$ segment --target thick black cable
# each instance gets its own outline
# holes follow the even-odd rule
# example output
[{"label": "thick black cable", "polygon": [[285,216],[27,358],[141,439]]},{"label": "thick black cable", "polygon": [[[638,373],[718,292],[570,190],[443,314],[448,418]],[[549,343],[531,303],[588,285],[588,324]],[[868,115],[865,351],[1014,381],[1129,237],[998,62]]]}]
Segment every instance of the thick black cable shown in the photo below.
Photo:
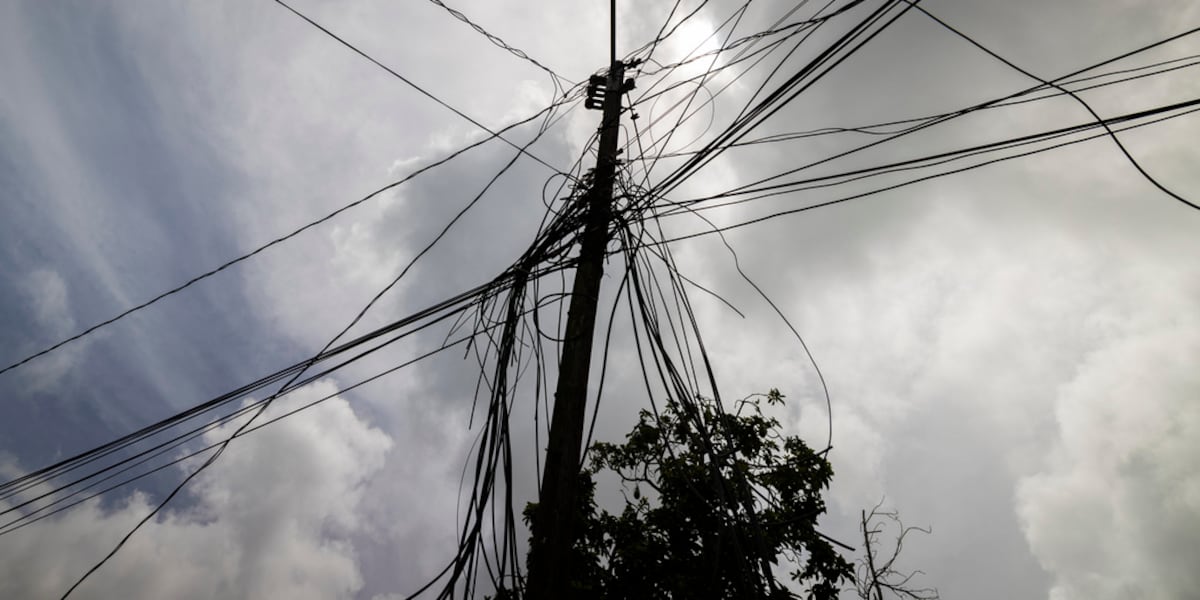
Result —
[{"label": "thick black cable", "polygon": [[[846,127],[829,127],[805,131],[769,135],[730,144],[729,148],[754,146],[765,144],[778,143],[844,133],[856,133],[866,135],[894,135],[905,130],[877,131],[881,128],[923,123],[953,115],[956,111],[949,112],[864,125]],[[1200,55],[1193,55],[1154,63],[1135,68],[1119,70],[1062,82],[1063,86],[1115,75],[1146,70],[1165,65],[1190,60],[1194,61],[1158,70],[1072,89],[1077,93],[1150,77],[1178,70],[1200,65]],[[1011,100],[988,106],[979,110],[988,110],[1013,106],[1056,98],[1067,95],[1055,90],[1053,93],[1027,98]],[[631,160],[641,161],[694,155],[699,151],[678,151],[653,155],[643,155]]]},{"label": "thick black cable", "polygon": [[899,0],[889,0],[865,18],[776,89],[747,114],[743,116],[709,144],[708,148],[685,163],[656,186],[655,191],[660,195],[668,193],[680,184],[690,173],[703,167],[727,148],[727,144],[737,142],[756,127],[792,101],[800,94],[819,81],[907,12],[912,6],[908,5],[871,32],[865,33],[876,23],[883,20],[889,11],[898,4]]},{"label": "thick black cable", "polygon": [[695,215],[705,221],[717,235],[731,256],[736,270],[739,274],[773,310],[800,343],[805,354],[817,375],[827,407],[827,443],[822,453],[828,453],[832,448],[833,424],[831,396],[827,382],[821,369],[807,343],[788,317],[766,293],[743,269],[738,255],[724,234],[716,224],[702,215],[691,211]]}]

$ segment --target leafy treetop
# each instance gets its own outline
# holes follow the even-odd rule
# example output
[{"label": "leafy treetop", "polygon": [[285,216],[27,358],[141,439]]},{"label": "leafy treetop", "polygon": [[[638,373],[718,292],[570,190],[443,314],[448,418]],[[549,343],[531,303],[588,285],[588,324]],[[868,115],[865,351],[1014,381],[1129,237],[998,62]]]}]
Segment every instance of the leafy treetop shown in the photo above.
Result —
[{"label": "leafy treetop", "polygon": [[[715,400],[700,398],[686,402],[670,401],[661,412],[644,411],[624,444],[599,443],[592,445],[590,465],[582,471],[577,530],[581,532],[569,561],[573,575],[573,597],[582,599],[659,598],[667,599],[746,598],[782,599],[799,597],[776,576],[782,557],[793,567],[788,575],[810,600],[835,600],[841,580],[853,580],[852,567],[815,528],[818,517],[826,511],[822,495],[834,473],[828,461],[795,436],[783,436],[779,421],[764,415],[760,403],[781,404],[784,396],[775,390],[737,401],[735,412],[727,412]],[[626,506],[620,514],[612,514],[596,506],[594,476],[605,470],[615,473],[622,480]],[[534,516],[532,503],[524,511],[527,522]]]}]

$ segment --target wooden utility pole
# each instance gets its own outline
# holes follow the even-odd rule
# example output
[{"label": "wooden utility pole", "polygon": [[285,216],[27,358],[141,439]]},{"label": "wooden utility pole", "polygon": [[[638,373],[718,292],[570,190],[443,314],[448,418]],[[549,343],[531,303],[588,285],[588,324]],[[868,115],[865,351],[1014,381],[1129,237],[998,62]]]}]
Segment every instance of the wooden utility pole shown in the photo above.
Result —
[{"label": "wooden utility pole", "polygon": [[[593,79],[593,90],[604,84],[598,158],[591,187],[586,193],[588,209],[566,326],[539,502],[533,522],[526,596],[530,600],[557,600],[570,598],[568,557],[578,532],[578,487],[590,365],[597,307],[607,245],[615,171],[622,95],[625,88],[624,65],[615,59],[615,24],[612,31],[611,66],[606,80]],[[600,98],[589,91],[589,107]]]}]

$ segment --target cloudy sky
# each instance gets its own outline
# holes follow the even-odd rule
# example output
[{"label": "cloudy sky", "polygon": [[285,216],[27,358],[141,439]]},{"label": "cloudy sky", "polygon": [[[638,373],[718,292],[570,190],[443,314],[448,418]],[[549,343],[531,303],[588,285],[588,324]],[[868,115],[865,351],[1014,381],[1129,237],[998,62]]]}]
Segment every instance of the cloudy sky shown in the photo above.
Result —
[{"label": "cloudy sky", "polygon": [[[1154,188],[1110,141],[1103,138],[729,231],[742,267],[796,325],[820,365],[831,390],[835,477],[823,530],[853,544],[859,511],[880,502],[934,532],[908,541],[905,560],[946,598],[1185,599],[1200,589],[1200,402],[1200,214]],[[487,135],[484,131],[327,37],[274,2],[26,1],[0,2],[0,364],[9,364],[260,246]],[[446,353],[242,438],[78,591],[77,597],[269,598],[403,598],[440,569],[454,551],[460,474],[475,437],[468,420],[479,366],[461,353]],[[307,357],[321,348],[514,157],[512,147],[493,141],[126,319],[0,376],[0,468],[6,480],[110,440]],[[1037,84],[912,10],[754,132],[759,136],[941,114]],[[295,7],[481,124],[496,129],[548,106],[558,93],[547,73],[498,48],[431,1],[296,2]],[[1200,25],[1200,7],[1183,0],[930,1],[921,5],[1025,70],[1051,79]],[[779,388],[791,401],[782,417],[789,431],[823,447],[828,413],[812,365],[780,319],[740,275],[721,241],[709,235],[673,245],[683,273],[737,305],[744,318],[702,293],[693,299],[726,396]],[[493,277],[524,249],[541,220],[548,167],[524,157],[366,317],[358,331],[388,322]],[[0,596],[57,598],[196,464],[185,464],[0,538]],[[455,0],[451,6],[572,82],[582,80],[607,62],[607,1],[512,2]],[[820,167],[813,174],[834,173],[1085,122],[1092,117],[1071,99],[1057,98],[984,112]],[[675,201],[721,192],[876,138],[846,133],[729,151],[673,193]],[[1187,116],[1120,134],[1129,151],[1159,182],[1191,201],[1200,200],[1200,116]],[[648,401],[629,341],[629,314],[618,312],[597,438],[618,441]],[[1110,117],[1200,97],[1194,66],[1084,93],[1099,114]],[[732,69],[706,86],[720,98],[679,129],[667,151],[685,151],[731,122],[765,74]],[[710,211],[713,222],[730,224],[906,180],[903,174]],[[321,397],[434,347],[444,329],[312,384],[273,412]],[[530,149],[556,169],[567,170],[596,126],[598,113],[576,107]],[[711,34],[741,3],[713,0],[655,52],[663,64],[720,44]],[[652,40],[674,3],[618,1],[620,54]],[[1105,67],[1110,72],[1200,54],[1197,35]],[[762,30],[793,7],[759,0],[739,23],[734,38]],[[523,450],[516,466],[527,498],[536,476],[531,423],[514,423]],[[670,110],[674,95],[637,107],[642,125]],[[666,226],[680,235],[705,228],[695,217],[679,216]],[[519,127],[509,137],[522,144],[536,131]]]}]

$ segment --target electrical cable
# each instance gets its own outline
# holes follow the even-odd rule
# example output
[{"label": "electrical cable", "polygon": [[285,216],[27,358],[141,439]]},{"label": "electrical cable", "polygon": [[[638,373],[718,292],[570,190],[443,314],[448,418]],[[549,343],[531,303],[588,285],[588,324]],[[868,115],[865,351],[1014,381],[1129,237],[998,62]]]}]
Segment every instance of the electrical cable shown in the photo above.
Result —
[{"label": "electrical cable", "polygon": [[[728,191],[689,200],[672,202],[669,211],[658,213],[663,215],[676,214],[686,206],[715,199],[787,189],[792,192],[835,186],[876,176],[934,166],[995,151],[1011,149],[1068,136],[1103,127],[1138,121],[1146,118],[1189,109],[1200,105],[1200,98],[1109,118],[1096,122],[1090,121],[1071,126],[1035,133],[895,162],[833,174],[756,187],[741,186]],[[1139,128],[1188,114],[1193,111],[1188,110],[1180,113],[1127,126],[1119,130]],[[1103,137],[1106,133],[1082,138],[1066,144],[1055,145],[1037,152]],[[703,207],[698,210],[706,210],[744,203],[748,200],[740,200],[722,204]]]},{"label": "electrical cable", "polygon": [[[970,106],[919,125],[902,131],[883,139],[861,145],[816,161],[758,180],[740,186],[748,188],[770,181],[875,147],[885,143],[891,142],[933,126],[945,123],[986,108],[1010,100],[1047,88],[1046,84],[1039,84],[1004,96]],[[1181,39],[1200,32],[1200,27],[1195,27],[1168,37],[1133,49],[1050,80],[1050,83],[1059,83]]]},{"label": "electrical cable", "polygon": [[[456,158],[466,152],[497,138],[498,134],[493,135],[469,144],[437,160],[414,171],[405,177],[381,187],[364,196],[294,230],[257,247],[214,268],[193,277],[184,283],[161,293],[150,299],[124,310],[116,315],[93,325],[71,336],[27,356],[0,369],[0,374],[10,371],[91,334],[128,316],[151,306],[225,270],[247,260],[268,249],[289,240],[306,231],[324,223],[372,199]],[[500,134],[548,114],[567,100],[560,100],[530,116],[510,124],[501,129]]]},{"label": "electrical cable", "polygon": [[[1050,146],[1009,156],[1002,157],[944,172],[937,173],[863,192],[798,208],[781,211],[744,221],[719,227],[719,231],[723,232],[744,227],[776,218],[831,206],[893,190],[934,179],[972,170],[1000,162],[1033,155],[1043,152],[1096,139],[1109,137],[1107,132],[1080,139],[1063,142]],[[658,245],[674,243],[715,233],[715,231],[703,231],[656,242]],[[1200,112],[1200,108],[1192,108],[1182,114],[1165,117],[1143,124],[1132,125],[1117,131],[1140,127],[1193,113]],[[760,198],[793,193],[787,190],[764,193]],[[1188,103],[1189,105],[1200,101],[1199,99]]]},{"label": "electrical cable", "polygon": [[[141,527],[158,513],[194,478],[214,463],[223,453],[231,442],[257,419],[271,404],[273,400],[299,378],[311,365],[307,365],[298,371],[258,408],[248,420],[237,428],[233,435],[228,438],[195,470],[185,478],[143,519],[136,524],[117,544],[110,552],[89,570],[62,596],[64,600],[88,578],[112,558]],[[413,266],[435,246],[464,215],[476,205],[498,179],[512,167],[522,154],[532,156],[525,150],[537,141],[547,129],[543,129],[523,146],[517,148],[517,152],[510,161],[493,176],[479,193],[447,223],[441,231],[419,252],[413,257],[396,278],[376,294],[341,331],[328,342],[318,354],[325,352],[356,325],[366,314],[374,304],[407,275]]]},{"label": "electrical cable", "polygon": [[[731,144],[729,148],[747,147],[765,144],[785,142],[843,133],[856,133],[866,135],[894,135],[907,129],[888,131],[877,131],[882,128],[900,125],[919,124],[953,115],[956,111],[920,117],[914,117],[873,124],[845,127],[832,127],[788,133],[774,134]],[[1077,93],[1150,77],[1200,65],[1200,54],[1157,62],[1136,68],[1119,70],[1062,82],[1064,86],[1114,75],[1146,70],[1165,65],[1189,60],[1194,61],[1159,70],[1072,89]],[[1059,90],[1049,94],[1006,101],[984,107],[981,111],[1007,107],[1056,98],[1067,95]],[[693,155],[696,151],[678,151],[647,156],[645,152],[634,160],[651,160],[655,158],[669,158]]]},{"label": "electrical cable", "polygon": [[1168,188],[1148,173],[1132,155],[1101,116],[1085,101],[1075,92],[1037,76],[1002,57],[923,8],[915,5],[912,0],[904,0],[934,21],[985,53],[1001,62],[1016,71],[1047,86],[1052,87],[1069,96],[1080,104],[1106,131],[1109,137],[1136,170],[1151,184],[1167,195],[1192,209],[1200,210],[1200,205],[1186,199]]},{"label": "electrical cable", "polygon": [[439,104],[480,129],[501,140],[556,173],[562,173],[562,171],[504,137],[416,84],[390,67],[384,64],[291,6],[283,0],[273,0],[278,4],[282,6],[309,24],[354,52],[377,66],[415,90]]},{"label": "electrical cable", "polygon": [[447,11],[450,15],[466,24],[486,38],[489,42],[513,55],[530,63],[549,74],[554,82],[556,88],[563,89],[562,84],[567,88],[575,87],[577,84],[565,78],[519,49],[510,45],[499,37],[491,33],[471,20],[460,11],[450,7],[441,0],[428,0]]},{"label": "electrical cable", "polygon": [[722,134],[709,143],[707,147],[669,175],[655,186],[656,195],[665,195],[678,186],[688,174],[703,167],[726,149],[728,143],[737,142],[757,126],[781,109],[863,47],[910,9],[911,5],[906,6],[882,25],[867,33],[873,26],[884,18],[891,9],[899,4],[899,0],[888,0],[812,60],[765,98],[753,109],[741,117]]}]

